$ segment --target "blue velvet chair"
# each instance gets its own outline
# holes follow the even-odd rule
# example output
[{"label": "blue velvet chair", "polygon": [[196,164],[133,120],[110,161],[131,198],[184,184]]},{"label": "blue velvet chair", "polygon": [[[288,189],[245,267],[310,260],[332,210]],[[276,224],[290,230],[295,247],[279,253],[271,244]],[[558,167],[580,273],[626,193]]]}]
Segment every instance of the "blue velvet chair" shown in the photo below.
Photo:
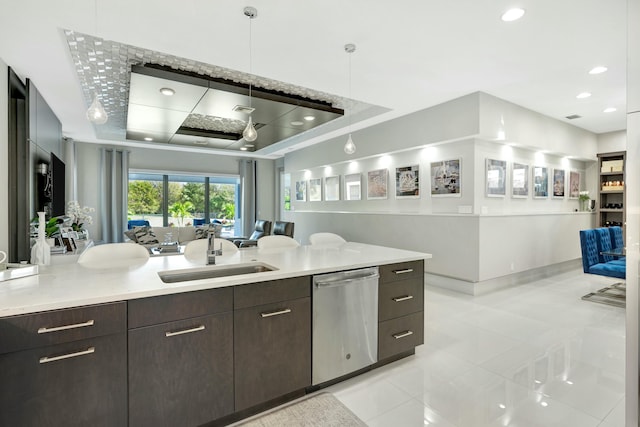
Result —
[{"label": "blue velvet chair", "polygon": [[623,279],[626,279],[626,264],[622,264],[618,262],[614,261],[603,262],[605,256],[600,256],[601,248],[607,248],[608,241],[608,248],[611,249],[611,239],[608,231],[606,228],[603,230],[607,232],[606,238],[599,243],[599,237],[605,234],[597,229],[580,230],[580,240],[582,255],[583,272],[587,273]]},{"label": "blue velvet chair", "polygon": [[148,220],[128,220],[128,228],[130,231],[133,227],[138,226],[150,226],[150,224]]}]

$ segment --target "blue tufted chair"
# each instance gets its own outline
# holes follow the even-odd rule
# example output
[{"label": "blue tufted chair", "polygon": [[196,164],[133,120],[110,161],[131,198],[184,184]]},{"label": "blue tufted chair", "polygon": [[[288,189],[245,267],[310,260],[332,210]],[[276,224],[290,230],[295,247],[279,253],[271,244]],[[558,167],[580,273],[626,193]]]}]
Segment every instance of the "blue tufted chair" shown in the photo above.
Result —
[{"label": "blue tufted chair", "polygon": [[[586,230],[580,230],[580,239],[582,255],[583,271],[586,273],[626,279],[626,265],[612,262],[601,262],[600,257],[600,251],[598,241],[598,237],[599,233],[597,229],[590,229]],[[610,246],[610,237],[607,236],[609,244]]]},{"label": "blue tufted chair", "polygon": [[613,248],[611,234],[608,228],[603,227],[595,229],[597,236],[597,244],[599,259],[600,262],[617,264],[626,265],[626,261],[620,259],[616,256],[610,255],[603,255],[602,252],[605,251],[611,251]]}]

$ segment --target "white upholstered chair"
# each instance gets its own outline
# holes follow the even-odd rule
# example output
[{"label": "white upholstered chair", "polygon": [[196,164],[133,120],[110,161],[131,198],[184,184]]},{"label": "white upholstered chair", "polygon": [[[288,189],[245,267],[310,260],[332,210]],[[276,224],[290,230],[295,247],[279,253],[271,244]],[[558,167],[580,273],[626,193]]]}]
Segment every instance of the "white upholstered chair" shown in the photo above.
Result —
[{"label": "white upholstered chair", "polygon": [[337,234],[326,232],[313,233],[315,234],[310,235],[309,240],[311,245],[338,245],[346,242],[346,240]]},{"label": "white upholstered chair", "polygon": [[259,249],[284,248],[292,248],[300,246],[300,245],[297,241],[290,237],[282,235],[272,235],[263,237],[257,241],[258,250]]},{"label": "white upholstered chair", "polygon": [[79,257],[77,262],[84,266],[92,268],[106,268],[123,267],[145,263],[148,260],[150,255],[148,249],[141,245],[134,243],[111,243],[100,245],[92,246],[85,250]]},{"label": "white upholstered chair", "polygon": [[[184,249],[184,256],[191,261],[205,260],[208,243],[208,239],[204,239],[199,239],[188,242]],[[237,246],[232,242],[223,238],[216,238],[214,243],[216,250],[222,249],[222,256],[231,255],[239,251]]]}]

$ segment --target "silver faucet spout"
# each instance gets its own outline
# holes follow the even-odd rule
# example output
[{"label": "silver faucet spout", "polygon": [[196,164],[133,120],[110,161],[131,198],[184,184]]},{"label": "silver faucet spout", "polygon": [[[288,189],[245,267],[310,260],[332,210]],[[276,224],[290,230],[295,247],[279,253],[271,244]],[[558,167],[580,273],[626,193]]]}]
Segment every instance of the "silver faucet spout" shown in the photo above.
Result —
[{"label": "silver faucet spout", "polygon": [[209,231],[208,234],[208,240],[206,258],[207,262],[206,260],[207,265],[210,265],[215,264],[216,251],[215,248],[215,232],[213,231]]}]

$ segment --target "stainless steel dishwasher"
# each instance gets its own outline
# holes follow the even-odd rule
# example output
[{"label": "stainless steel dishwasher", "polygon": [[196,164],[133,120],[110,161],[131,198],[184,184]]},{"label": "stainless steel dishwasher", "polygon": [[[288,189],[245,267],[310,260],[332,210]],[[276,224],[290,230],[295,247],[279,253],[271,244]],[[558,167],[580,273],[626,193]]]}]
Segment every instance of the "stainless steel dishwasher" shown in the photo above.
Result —
[{"label": "stainless steel dishwasher", "polygon": [[378,281],[379,275],[377,266],[368,268],[313,276],[313,308],[312,331],[313,348],[312,371],[312,384],[317,385],[358,370],[377,362],[378,324]]}]

